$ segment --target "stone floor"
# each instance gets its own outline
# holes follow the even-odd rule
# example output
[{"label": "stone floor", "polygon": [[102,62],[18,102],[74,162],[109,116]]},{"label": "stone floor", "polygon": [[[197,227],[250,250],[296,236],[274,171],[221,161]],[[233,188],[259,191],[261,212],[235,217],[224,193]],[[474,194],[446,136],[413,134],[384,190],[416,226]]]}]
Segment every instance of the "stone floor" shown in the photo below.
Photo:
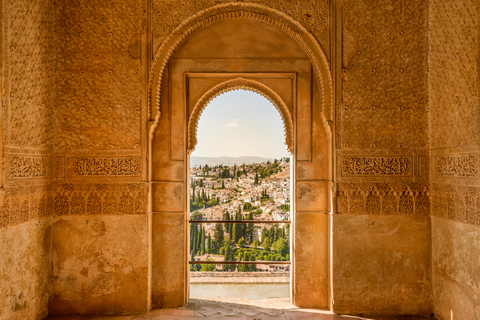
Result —
[{"label": "stone floor", "polygon": [[376,317],[354,316],[346,316],[334,315],[327,311],[308,309],[302,309],[292,306],[289,299],[276,299],[254,300],[231,298],[217,298],[213,299],[191,299],[188,305],[182,308],[166,309],[161,309],[153,310],[147,314],[143,315],[117,316],[50,316],[44,320],[140,320],[144,319],[153,320],[182,320],[206,318],[245,320],[255,320],[272,319],[295,320],[313,319],[324,320],[430,320],[434,318],[426,317]]}]

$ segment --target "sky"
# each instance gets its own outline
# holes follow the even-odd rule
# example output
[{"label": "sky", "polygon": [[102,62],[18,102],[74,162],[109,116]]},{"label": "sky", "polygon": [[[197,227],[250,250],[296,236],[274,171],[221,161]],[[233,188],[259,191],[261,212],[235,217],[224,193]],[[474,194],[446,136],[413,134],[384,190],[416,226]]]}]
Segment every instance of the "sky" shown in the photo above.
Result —
[{"label": "sky", "polygon": [[191,155],[205,157],[222,157],[255,156],[273,158],[289,157],[288,152],[284,143],[285,139],[283,125],[280,114],[270,101],[261,95],[250,91],[242,90],[236,90],[224,93],[213,99],[205,108],[199,120],[197,134],[197,146]]}]

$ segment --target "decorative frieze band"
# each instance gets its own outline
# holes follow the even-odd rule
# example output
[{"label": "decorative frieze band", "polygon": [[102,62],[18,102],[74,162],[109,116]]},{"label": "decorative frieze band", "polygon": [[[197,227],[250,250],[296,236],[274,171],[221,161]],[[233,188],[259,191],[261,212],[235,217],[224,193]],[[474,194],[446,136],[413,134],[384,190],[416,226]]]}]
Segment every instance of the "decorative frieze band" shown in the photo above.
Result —
[{"label": "decorative frieze band", "polygon": [[435,172],[437,176],[444,177],[478,177],[478,162],[479,158],[477,154],[472,155],[455,155],[441,156],[437,157],[436,161]]},{"label": "decorative frieze band", "polygon": [[339,213],[362,214],[385,215],[396,215],[400,214],[411,215],[428,215],[430,211],[430,197],[428,189],[428,185],[424,185],[415,183],[406,184],[374,183],[339,183],[337,187],[336,201],[337,205],[336,212]]},{"label": "decorative frieze band", "polygon": [[59,216],[70,215],[116,215],[145,214],[147,201],[147,183],[128,183],[106,184],[55,184],[38,186],[18,187],[9,188],[4,191],[0,207],[0,228],[17,225],[29,221],[55,215]]},{"label": "decorative frieze band", "polygon": [[72,165],[72,175],[75,176],[137,176],[141,174],[141,157],[71,157]]},{"label": "decorative frieze band", "polygon": [[9,157],[9,165],[8,178],[40,178],[48,176],[48,166],[49,158],[40,156],[30,156],[14,155]]},{"label": "decorative frieze band", "polygon": [[412,157],[404,156],[342,156],[341,165],[341,172],[342,176],[408,176],[412,175],[412,170],[413,164]]},{"label": "decorative frieze band", "polygon": [[480,187],[470,187],[453,185],[443,184],[432,184],[432,191],[433,198],[432,205],[432,215],[435,216],[451,220],[470,224],[480,226]]},{"label": "decorative frieze band", "polygon": [[64,177],[64,157],[34,155],[28,155],[8,154],[5,159],[6,163],[7,171],[6,179],[40,179],[56,177]]}]

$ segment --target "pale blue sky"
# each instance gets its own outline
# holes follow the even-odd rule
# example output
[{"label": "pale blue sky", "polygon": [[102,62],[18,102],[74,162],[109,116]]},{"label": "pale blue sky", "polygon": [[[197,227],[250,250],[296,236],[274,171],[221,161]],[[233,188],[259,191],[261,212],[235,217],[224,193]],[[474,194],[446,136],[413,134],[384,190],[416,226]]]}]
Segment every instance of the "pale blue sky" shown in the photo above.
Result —
[{"label": "pale blue sky", "polygon": [[274,106],[264,97],[254,92],[243,90],[228,91],[215,98],[207,105],[200,118],[198,125],[197,138],[198,143],[191,156],[212,157],[226,156],[230,157],[247,156],[255,156],[275,158],[288,157],[288,152],[284,143],[284,130],[280,114]]}]

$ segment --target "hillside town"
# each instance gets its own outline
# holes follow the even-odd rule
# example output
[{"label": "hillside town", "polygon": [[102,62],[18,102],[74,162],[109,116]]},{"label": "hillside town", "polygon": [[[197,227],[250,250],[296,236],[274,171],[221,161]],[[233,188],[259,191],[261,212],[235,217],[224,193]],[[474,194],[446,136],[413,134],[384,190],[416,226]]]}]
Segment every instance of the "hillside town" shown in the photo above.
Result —
[{"label": "hillside town", "polygon": [[[219,165],[211,167],[207,165],[190,168],[190,219],[196,221],[224,220],[271,221],[267,224],[241,223],[237,224],[225,223],[205,223],[199,224],[191,223],[190,230],[190,239],[191,261],[253,261],[257,260],[274,261],[289,261],[289,236],[290,224],[281,221],[290,220],[290,167],[289,158],[258,163],[227,166]],[[191,271],[289,271],[289,265],[239,265],[237,270],[235,265],[198,265],[191,266]]]}]

